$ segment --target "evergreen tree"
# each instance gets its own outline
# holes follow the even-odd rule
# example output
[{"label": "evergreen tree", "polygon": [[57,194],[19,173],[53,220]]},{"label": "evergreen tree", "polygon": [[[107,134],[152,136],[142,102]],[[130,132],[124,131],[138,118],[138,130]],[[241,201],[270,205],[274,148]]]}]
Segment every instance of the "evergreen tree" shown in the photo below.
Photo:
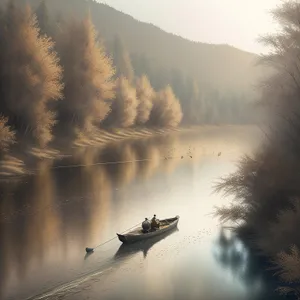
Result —
[{"label": "evergreen tree", "polygon": [[199,88],[197,83],[195,80],[191,80],[189,85],[189,90],[188,97],[186,105],[186,109],[184,113],[185,118],[187,122],[193,124],[199,119],[199,115],[201,112],[201,107],[199,101]]},{"label": "evergreen tree", "polygon": [[163,68],[158,68],[160,69],[156,70],[154,78],[151,82],[155,90],[158,90],[165,89],[163,88],[170,84],[171,80],[171,76],[169,70],[167,70]]},{"label": "evergreen tree", "polygon": [[64,20],[63,16],[61,12],[58,12],[54,18],[53,30],[53,34],[57,34],[57,33],[62,31],[64,26],[66,26],[66,24]]},{"label": "evergreen tree", "polygon": [[183,114],[183,122],[188,123],[190,123],[191,122],[190,117],[190,107],[192,91],[192,80],[190,76],[184,77],[182,75],[181,81],[182,79],[181,88],[181,102]]},{"label": "evergreen tree", "polygon": [[131,55],[131,59],[133,67],[134,71],[135,69],[135,75],[138,77],[142,77],[140,76],[146,75],[150,81],[151,83],[155,76],[155,75],[149,59],[145,54],[139,54],[135,53]]},{"label": "evergreen tree", "polygon": [[116,68],[116,76],[119,77],[123,76],[127,78],[130,83],[132,83],[134,79],[134,71],[131,62],[129,53],[127,51],[124,46],[122,41],[118,35],[117,35],[114,40],[113,45],[113,59],[114,65]]},{"label": "evergreen tree", "polygon": [[43,34],[51,35],[52,33],[50,27],[50,23],[48,11],[45,0],[42,0],[37,8],[35,12],[37,17],[38,24],[40,29],[40,33]]},{"label": "evergreen tree", "polygon": [[185,82],[183,73],[178,69],[177,70],[176,68],[171,70],[171,85],[176,96],[177,97],[180,99],[182,108],[183,110],[185,109],[186,101],[185,88]]},{"label": "evergreen tree", "polygon": [[137,113],[136,123],[139,124],[144,124],[148,121],[153,105],[153,98],[155,94],[155,93],[146,75],[141,76],[143,77],[138,78],[136,85],[136,94],[138,102]]},{"label": "evergreen tree", "polygon": [[60,120],[68,123],[71,128],[75,125],[76,127],[85,132],[89,132],[106,117],[110,109],[111,101],[114,96],[114,82],[112,79],[114,72],[110,58],[106,55],[104,47],[96,41],[97,32],[95,30],[90,17],[80,21],[73,20],[64,26],[58,37],[57,47],[61,56],[61,60],[64,68],[64,78],[65,82],[64,95],[64,99],[60,104]]},{"label": "evergreen tree", "polygon": [[198,98],[195,105],[194,113],[195,123],[198,124],[205,124],[206,122],[205,118],[206,108],[207,110],[206,103],[206,92],[205,88],[201,85],[199,83],[198,88]]},{"label": "evergreen tree", "polygon": [[219,94],[217,90],[213,89],[211,89],[208,93],[206,100],[206,112],[205,116],[206,120],[206,123],[211,124],[215,124],[217,121],[218,114],[217,109],[217,105],[219,98]]},{"label": "evergreen tree", "polygon": [[4,15],[1,21],[0,32],[1,39],[0,56],[1,65],[0,76],[1,91],[3,99],[1,102],[1,110],[15,125],[17,130],[23,133],[30,133],[30,136],[42,147],[46,146],[52,138],[52,128],[55,123],[55,113],[48,108],[52,102],[60,98],[62,89],[61,78],[62,72],[57,55],[53,50],[54,44],[51,39],[46,36],[41,36],[37,25],[36,18],[28,7],[24,10],[14,5],[13,2],[9,2],[5,10]]},{"label": "evergreen tree", "polygon": [[136,91],[134,87],[132,87],[129,81],[126,77],[122,76],[116,80],[116,96],[114,100],[111,108],[111,112],[108,117],[105,123],[111,126],[121,127],[125,128],[134,125],[135,120],[137,115],[137,111],[138,103],[136,96]]},{"label": "evergreen tree", "polygon": [[150,119],[151,124],[156,126],[167,127],[176,127],[181,121],[183,116],[179,100],[176,97],[170,85],[167,86],[167,87],[157,93],[155,98],[153,102],[153,108],[151,112]]},{"label": "evergreen tree", "polygon": [[145,66],[144,68],[142,60],[142,55],[138,53],[132,53],[130,56],[133,69],[135,70],[135,76],[140,77],[144,74],[148,74],[145,70]]}]

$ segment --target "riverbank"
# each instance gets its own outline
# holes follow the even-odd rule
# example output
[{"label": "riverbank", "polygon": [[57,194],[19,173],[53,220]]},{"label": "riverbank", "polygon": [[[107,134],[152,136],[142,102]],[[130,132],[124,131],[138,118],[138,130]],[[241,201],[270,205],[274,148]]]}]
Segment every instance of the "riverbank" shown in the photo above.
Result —
[{"label": "riverbank", "polygon": [[48,162],[60,159],[64,157],[73,155],[74,149],[90,147],[102,147],[111,143],[115,143],[126,140],[146,139],[152,137],[173,134],[177,132],[185,132],[194,130],[198,130],[194,127],[182,127],[180,128],[157,128],[151,129],[147,128],[133,129],[121,129],[103,130],[99,130],[90,137],[79,134],[77,139],[73,141],[70,141],[66,138],[62,138],[54,143],[48,149],[42,149],[32,146],[27,145],[23,142],[24,146],[20,146],[4,155],[0,161],[0,180],[7,180],[21,176],[33,174],[37,171],[37,165],[44,161]]},{"label": "riverbank", "polygon": [[[248,245],[256,255],[262,257],[270,263],[275,276],[281,283],[278,289],[282,294],[294,295],[294,299],[300,299],[300,243],[298,227],[300,219],[299,172],[300,162],[298,148],[291,147],[291,143],[288,139],[284,141],[276,139],[278,136],[273,133],[273,139],[265,142],[254,155],[245,155],[241,160],[237,170],[222,178],[215,187],[217,192],[222,191],[226,196],[231,195],[237,200],[233,204],[220,206],[216,213],[220,220],[235,225],[234,230],[242,241]],[[286,133],[285,137],[291,138]]]},{"label": "riverbank", "polygon": [[[80,134],[77,139],[71,141],[66,138],[62,138],[56,141],[48,149],[42,149],[27,145],[23,142],[24,146],[19,145],[18,148],[6,154],[0,161],[0,180],[6,180],[17,179],[23,176],[34,174],[53,163],[67,157],[73,157],[88,150],[102,148],[129,140],[135,141],[151,139],[156,137],[181,135],[183,140],[196,133],[204,137],[209,140],[212,134],[216,134],[216,129],[222,129],[218,140],[225,142],[230,137],[231,141],[228,145],[231,150],[234,150],[235,140],[239,140],[242,136],[245,129],[252,137],[254,126],[234,125],[216,126],[218,125],[206,125],[204,126],[184,126],[176,128],[161,128],[119,129],[114,129],[109,131],[99,130],[91,138]],[[180,151],[180,145],[178,145],[176,156],[181,156]],[[250,139],[252,147],[254,139]],[[195,154],[192,159],[196,159]],[[251,127],[250,131],[246,129]],[[201,148],[205,147],[204,143]],[[218,153],[216,148],[216,154]]]},{"label": "riverbank", "polygon": [[[212,181],[235,169],[234,163],[242,153],[253,151],[248,146],[256,143],[258,130],[254,128],[205,126],[193,132],[183,131],[166,136],[162,135],[155,137],[117,142],[104,147],[74,147],[74,155],[58,161],[36,174],[18,182],[2,184],[0,221],[2,229],[0,243],[1,254],[0,298],[4,300],[15,299],[36,299],[44,297],[49,299],[78,300],[84,299],[97,300],[120,299],[158,299],[172,300],[176,294],[180,298],[217,300],[224,299],[254,300],[283,300],[274,294],[275,285],[269,277],[265,276],[260,264],[255,262],[238,240],[227,231],[219,233],[219,222],[212,217],[213,208],[224,201],[212,192]],[[145,217],[150,217],[155,213],[162,219],[180,214],[178,231],[143,251],[128,250],[121,258],[117,255],[121,243],[116,239],[99,248],[85,260],[85,247],[94,247],[109,240],[133,225],[143,221]],[[136,285],[141,287],[136,296],[131,293]],[[148,280],[154,274],[162,275],[155,281]],[[217,282],[219,286],[217,293],[211,287]],[[100,163],[113,160],[117,163],[110,164]],[[120,161],[134,161],[131,163],[118,163]]]}]

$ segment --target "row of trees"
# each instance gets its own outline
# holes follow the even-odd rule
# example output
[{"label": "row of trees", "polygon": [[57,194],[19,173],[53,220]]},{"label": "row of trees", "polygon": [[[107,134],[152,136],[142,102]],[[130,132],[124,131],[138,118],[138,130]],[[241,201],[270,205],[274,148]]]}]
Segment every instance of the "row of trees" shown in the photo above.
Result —
[{"label": "row of trees", "polygon": [[163,69],[155,69],[151,64],[151,60],[143,54],[132,53],[131,57],[132,65],[137,77],[146,72],[152,84],[155,89],[161,89],[167,82],[171,85],[177,98],[180,99],[183,113],[183,122],[189,124],[214,124],[218,123],[241,124],[256,123],[255,113],[252,113],[253,108],[253,95],[248,95],[240,93],[220,91],[206,83],[200,82],[185,74],[181,70],[174,68],[169,70]]},{"label": "row of trees", "polygon": [[[183,111],[183,120],[186,124],[229,123],[246,123],[253,122],[253,114],[250,114],[251,108],[251,96],[240,95],[231,93],[224,93],[220,94],[215,88],[209,87],[207,83],[201,83],[181,71],[180,69],[176,68],[169,70],[163,68],[157,69],[153,66],[152,60],[144,54],[138,53],[129,53],[121,39],[117,34],[114,39],[105,41],[105,45],[113,59],[113,63],[116,68],[115,78],[125,76],[131,84],[135,82],[137,78],[139,78],[146,74],[154,89],[159,90],[164,89],[167,84],[171,86],[176,96],[179,100]],[[36,12],[42,30],[50,36],[54,35],[55,28],[63,26],[64,22],[63,18],[55,16],[49,13],[44,0],[42,1]]]},{"label": "row of trees", "polygon": [[277,268],[281,279],[290,285],[279,289],[283,292],[294,292],[300,300],[300,237],[299,233],[300,217],[300,190],[299,186],[300,178],[299,172],[300,164],[300,61],[300,1],[291,0],[285,2],[272,13],[281,27],[281,31],[273,35],[269,35],[262,38],[262,42],[271,47],[270,53],[262,57],[262,62],[268,64],[276,71],[262,86],[262,92],[263,96],[261,104],[269,112],[268,119],[272,123],[266,130],[266,140],[257,154],[252,157],[247,156],[243,158],[237,171],[224,179],[217,185],[217,190],[232,194],[237,198],[233,206],[219,209],[218,214],[224,221],[232,221],[239,224],[236,231],[244,238],[250,238],[252,247],[271,259]]},{"label": "row of trees", "polygon": [[[157,92],[154,91],[146,75],[134,79],[124,65],[124,71],[119,67],[115,68],[112,59],[108,56],[102,43],[101,43],[90,18],[80,21],[73,19],[67,22],[61,22],[59,27],[49,26],[46,10],[44,1],[37,11],[39,17],[38,21],[29,7],[25,9],[15,6],[13,0],[9,2],[0,17],[0,112],[3,116],[0,121],[1,150],[7,148],[14,140],[14,133],[10,128],[14,129],[17,134],[29,137],[41,147],[45,147],[53,139],[54,129],[66,128],[71,132],[83,132],[87,134],[92,133],[96,127],[129,127],[135,125],[168,126],[177,126],[182,118],[181,105],[169,85]],[[121,55],[115,54],[114,59],[120,65],[128,59],[122,51]],[[52,35],[51,39],[47,33]]]}]

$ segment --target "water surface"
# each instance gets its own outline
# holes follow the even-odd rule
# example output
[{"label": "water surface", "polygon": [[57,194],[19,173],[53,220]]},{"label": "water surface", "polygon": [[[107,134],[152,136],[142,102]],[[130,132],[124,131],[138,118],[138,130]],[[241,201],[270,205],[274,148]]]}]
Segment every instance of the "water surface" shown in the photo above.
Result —
[{"label": "water surface", "polygon": [[[0,298],[4,300],[13,299],[102,299],[165,299],[245,300],[280,299],[274,292],[275,284],[264,272],[240,241],[223,229],[211,215],[215,205],[221,205],[230,201],[212,193],[212,185],[220,176],[224,176],[236,168],[235,164],[243,153],[250,153],[255,149],[260,136],[255,128],[227,127],[225,128],[207,128],[198,133],[183,134],[119,143],[100,149],[95,148],[74,150],[73,156],[57,162],[40,162],[38,174],[13,183],[1,185],[0,240]],[[114,237],[117,232],[121,232],[143,221],[145,217],[151,217],[155,213],[160,219],[180,215],[178,229],[156,239],[124,249],[117,238],[99,248],[90,256],[85,256],[85,247],[93,247]]]}]

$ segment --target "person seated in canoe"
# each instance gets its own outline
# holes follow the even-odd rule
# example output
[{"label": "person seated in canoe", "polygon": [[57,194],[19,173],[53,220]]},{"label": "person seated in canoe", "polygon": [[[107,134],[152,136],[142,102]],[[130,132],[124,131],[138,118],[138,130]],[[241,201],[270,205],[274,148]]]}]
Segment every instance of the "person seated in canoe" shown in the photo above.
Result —
[{"label": "person seated in canoe", "polygon": [[147,233],[149,232],[151,228],[151,224],[149,220],[147,219],[149,218],[145,218],[145,219],[142,224],[143,233]]},{"label": "person seated in canoe", "polygon": [[160,226],[159,221],[156,217],[155,213],[151,221],[151,230],[157,230],[159,227]]}]

